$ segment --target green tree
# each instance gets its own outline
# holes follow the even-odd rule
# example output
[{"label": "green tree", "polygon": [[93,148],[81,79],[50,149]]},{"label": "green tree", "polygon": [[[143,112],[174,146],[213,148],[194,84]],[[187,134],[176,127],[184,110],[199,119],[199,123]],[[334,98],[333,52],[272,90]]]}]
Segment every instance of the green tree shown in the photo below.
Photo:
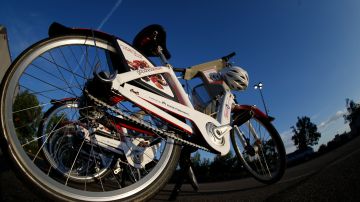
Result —
[{"label": "green tree", "polygon": [[348,113],[344,115],[345,122],[350,122],[350,123],[355,120],[360,116],[360,104],[356,103],[348,98],[346,100],[346,106]]},{"label": "green tree", "polygon": [[233,168],[235,164],[236,159],[234,157],[231,151],[229,153],[223,156],[221,156],[219,155],[215,157],[213,161],[209,166],[210,167],[209,170],[211,175],[214,179],[221,180],[229,179],[233,170]]},{"label": "green tree", "polygon": [[326,152],[327,150],[327,146],[324,144],[323,144],[319,147],[318,152],[319,153],[321,154]]},{"label": "green tree", "polygon": [[294,134],[292,137],[292,139],[299,150],[301,150],[305,149],[309,146],[312,146],[317,144],[319,139],[321,135],[317,130],[317,126],[313,123],[311,122],[309,117],[305,116],[304,117],[298,118],[298,120],[296,124],[296,127],[292,126],[291,128],[292,128]]},{"label": "green tree", "polygon": [[191,158],[192,163],[194,167],[200,167],[201,163],[201,156],[199,152],[198,152],[194,153],[194,154]]},{"label": "green tree", "polygon": [[196,152],[191,159],[195,174],[199,181],[203,182],[204,181],[208,180],[210,176],[210,166],[212,162],[211,162],[209,158],[201,158],[201,156],[199,152]]},{"label": "green tree", "polygon": [[345,123],[349,123],[350,128],[353,135],[358,135],[360,130],[360,105],[359,103],[355,103],[353,100],[347,99],[346,100],[346,106],[348,113],[343,116],[345,120]]},{"label": "green tree", "polygon": [[23,143],[33,139],[42,115],[42,109],[39,104],[37,97],[26,90],[21,92],[17,95],[13,105],[13,119],[16,130],[20,141]]}]

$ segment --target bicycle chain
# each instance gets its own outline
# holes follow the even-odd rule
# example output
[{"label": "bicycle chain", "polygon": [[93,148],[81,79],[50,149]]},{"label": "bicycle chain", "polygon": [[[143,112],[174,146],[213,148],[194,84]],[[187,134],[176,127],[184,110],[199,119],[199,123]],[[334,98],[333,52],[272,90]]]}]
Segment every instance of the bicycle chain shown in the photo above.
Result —
[{"label": "bicycle chain", "polygon": [[[149,130],[163,137],[164,136],[168,137],[182,143],[205,151],[210,152],[210,150],[209,149],[205,147],[191,142],[180,138],[176,136],[174,131],[169,132],[162,130],[159,129],[152,126],[148,123],[144,121],[126,114],[125,113],[106,103],[98,99],[89,93],[87,89],[84,89],[84,94],[92,101],[96,104],[100,106],[104,107],[117,114],[121,116],[117,118],[123,119],[124,121],[128,121],[132,123],[137,124],[141,127],[147,130]],[[118,93],[113,92],[118,95],[120,93]]]}]

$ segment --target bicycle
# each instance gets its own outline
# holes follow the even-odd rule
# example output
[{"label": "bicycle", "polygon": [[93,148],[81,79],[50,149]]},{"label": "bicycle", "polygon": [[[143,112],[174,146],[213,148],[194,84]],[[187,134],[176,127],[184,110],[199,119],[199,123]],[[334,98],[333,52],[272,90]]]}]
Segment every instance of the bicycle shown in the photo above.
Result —
[{"label": "bicycle", "polygon": [[[283,143],[269,117],[254,106],[238,104],[231,90],[245,90],[248,84],[248,76],[245,70],[228,62],[234,53],[216,60],[184,69],[172,67],[168,61],[171,55],[166,47],[166,31],[159,25],[151,25],[142,30],[134,39],[133,46],[115,36],[91,29],[69,28],[54,22],[49,29],[49,37],[36,43],[20,54],[7,71],[1,85],[1,140],[3,151],[7,153],[21,175],[41,191],[58,200],[82,201],[149,200],[167,183],[177,166],[181,152],[185,147],[225,155],[229,152],[232,145],[239,160],[255,179],[267,184],[275,183],[283,176],[285,169],[285,151]],[[184,81],[199,78],[202,83],[193,88],[191,99],[178,79],[179,74]],[[156,56],[161,59],[163,66],[157,66],[147,58]]]}]

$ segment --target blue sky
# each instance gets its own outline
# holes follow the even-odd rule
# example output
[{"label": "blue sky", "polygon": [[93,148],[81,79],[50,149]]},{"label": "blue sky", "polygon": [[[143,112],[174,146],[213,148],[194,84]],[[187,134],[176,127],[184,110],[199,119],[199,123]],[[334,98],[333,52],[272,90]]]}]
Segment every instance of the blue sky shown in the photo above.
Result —
[{"label": "blue sky", "polygon": [[359,85],[360,65],[360,0],[269,0],[197,1],[186,0],[178,1],[140,0],[72,1],[67,0],[57,1],[35,1],[3,0],[0,9],[0,24],[7,27],[11,52],[13,58],[31,44],[47,36],[47,28],[54,20],[69,26],[100,29],[118,36],[126,41],[131,42],[138,31],[149,24],[158,23],[165,27],[168,37],[168,48],[172,54],[171,63],[177,67],[184,67],[212,60],[236,50],[237,55],[232,62],[248,70],[250,78],[250,86],[246,92],[237,93],[238,101],[245,104],[255,104],[262,107],[259,93],[251,87],[260,81],[264,83],[264,96],[271,115],[276,117],[275,125],[282,136],[289,152],[293,150],[290,127],[296,124],[297,116],[309,116],[323,134],[319,144],[328,142],[336,134],[348,130],[342,117],[345,112],[345,99],[349,98],[358,102],[360,98]]}]

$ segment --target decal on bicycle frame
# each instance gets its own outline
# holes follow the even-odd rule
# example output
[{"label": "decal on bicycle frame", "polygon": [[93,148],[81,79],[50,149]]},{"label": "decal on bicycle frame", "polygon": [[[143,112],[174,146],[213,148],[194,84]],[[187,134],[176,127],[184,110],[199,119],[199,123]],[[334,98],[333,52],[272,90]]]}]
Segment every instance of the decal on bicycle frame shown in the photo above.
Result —
[{"label": "decal on bicycle frame", "polygon": [[[221,78],[215,78],[218,77],[219,73],[217,72],[216,67],[214,67],[212,68],[207,70],[203,70],[202,73],[206,82],[209,84],[222,84],[223,82]],[[213,76],[214,75],[216,76]]]},{"label": "decal on bicycle frame", "polygon": [[[157,69],[148,59],[132,47],[124,42],[118,39],[118,43],[130,68],[130,71],[136,71],[140,75],[147,72],[150,72]],[[141,81],[154,88],[172,97],[174,97],[174,95],[170,87],[165,79],[162,74],[158,74],[154,75],[148,76],[141,78]]]}]

